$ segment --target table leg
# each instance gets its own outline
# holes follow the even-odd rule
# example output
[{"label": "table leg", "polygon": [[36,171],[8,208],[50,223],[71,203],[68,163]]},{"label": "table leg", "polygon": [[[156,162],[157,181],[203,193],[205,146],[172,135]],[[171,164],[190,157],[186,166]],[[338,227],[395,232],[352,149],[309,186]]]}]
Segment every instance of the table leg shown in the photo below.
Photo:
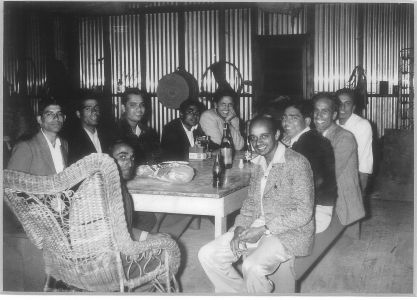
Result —
[{"label": "table leg", "polygon": [[226,232],[226,228],[227,218],[225,217],[215,216],[215,238],[219,237],[220,236],[224,233]]}]

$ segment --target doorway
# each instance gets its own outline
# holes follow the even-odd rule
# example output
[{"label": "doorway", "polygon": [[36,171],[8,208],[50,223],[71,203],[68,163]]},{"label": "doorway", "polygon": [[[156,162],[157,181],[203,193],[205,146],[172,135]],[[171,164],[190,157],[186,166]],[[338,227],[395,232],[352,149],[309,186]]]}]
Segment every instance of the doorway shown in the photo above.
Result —
[{"label": "doorway", "polygon": [[311,93],[312,87],[310,86],[313,79],[312,56],[307,35],[304,34],[300,35],[259,36],[256,40],[256,49],[254,75],[256,79],[255,86],[256,93],[258,97],[258,104],[270,101],[280,96],[288,96],[292,99],[304,99],[309,97]]}]

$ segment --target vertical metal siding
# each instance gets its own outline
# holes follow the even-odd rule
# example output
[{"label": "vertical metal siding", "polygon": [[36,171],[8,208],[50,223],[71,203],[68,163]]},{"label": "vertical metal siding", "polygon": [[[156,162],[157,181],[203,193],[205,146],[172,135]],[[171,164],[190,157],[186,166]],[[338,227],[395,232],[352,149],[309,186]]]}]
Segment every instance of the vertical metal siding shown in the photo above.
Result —
[{"label": "vertical metal siding", "polygon": [[[141,72],[140,53],[139,53],[141,44],[140,42],[141,38],[139,32],[139,15],[125,15],[121,16],[113,16],[109,17],[109,24],[111,63],[112,70],[111,87],[112,94],[118,94],[123,93],[126,88],[141,88]],[[120,100],[120,96],[114,96],[112,102],[113,100],[114,113],[116,117],[121,117]]]},{"label": "vertical metal siding", "polygon": [[[383,136],[385,128],[396,128],[397,119],[399,112],[398,98],[391,95],[393,85],[398,85],[399,59],[401,49],[413,46],[413,4],[366,4],[364,18],[364,67],[367,73],[367,89],[369,94],[379,95],[368,97],[369,103],[366,112],[366,117],[377,125],[378,136]],[[379,81],[388,81],[388,92],[390,96],[381,97],[379,89]]]},{"label": "vertical metal siding", "polygon": [[258,35],[273,35],[296,34],[303,34],[307,33],[307,8],[305,7],[299,11],[297,15],[284,14],[280,13],[272,12],[268,12],[258,8]]},{"label": "vertical metal siding", "polygon": [[348,80],[351,72],[358,63],[357,41],[358,35],[358,6],[355,4],[320,4],[315,6],[315,26],[314,83],[314,92],[325,91],[335,91],[344,87]]},{"label": "vertical metal siding", "polygon": [[[149,93],[156,93],[158,81],[164,76],[175,71],[179,65],[178,34],[178,13],[161,13],[159,14],[148,14],[145,16],[146,22],[146,43],[145,41],[147,63],[146,61],[146,88]],[[178,115],[175,110],[167,108],[160,103],[156,97],[152,97],[152,112],[151,125],[155,130],[161,134],[163,126]]]},{"label": "vertical metal siding", "polygon": [[86,17],[80,19],[79,26],[80,68],[80,88],[95,89],[104,87],[104,82],[103,37],[103,17]]},{"label": "vertical metal siding", "polygon": [[[233,63],[237,68],[241,75],[243,81],[248,80],[252,81],[252,54],[251,31],[251,11],[248,9],[232,9],[230,10],[226,10],[225,17],[225,29],[226,61]],[[240,97],[239,116],[245,121],[249,119],[252,115],[252,97]],[[231,67],[226,67],[226,77],[233,88],[237,90],[239,84],[235,70]],[[252,87],[250,86],[243,90],[248,93],[252,93]]]},{"label": "vertical metal siding", "polygon": [[[215,80],[210,74],[203,83],[203,75],[209,66],[217,61],[219,57],[219,11],[215,10],[203,11],[185,12],[185,69],[193,75],[197,80],[200,90],[203,88],[204,91],[210,92],[214,92],[216,88]],[[211,108],[212,103],[206,97],[202,97],[202,101],[206,107]]]}]

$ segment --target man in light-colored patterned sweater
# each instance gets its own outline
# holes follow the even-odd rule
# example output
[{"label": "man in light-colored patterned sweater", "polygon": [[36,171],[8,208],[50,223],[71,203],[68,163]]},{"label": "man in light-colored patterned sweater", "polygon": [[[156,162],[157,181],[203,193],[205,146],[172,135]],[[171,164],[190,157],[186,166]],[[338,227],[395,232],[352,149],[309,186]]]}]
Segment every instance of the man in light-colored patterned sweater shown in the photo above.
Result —
[{"label": "man in light-colored patterned sweater", "polygon": [[[283,262],[294,256],[304,256],[309,255],[314,233],[314,220],[313,216],[314,196],[313,174],[309,162],[305,157],[286,147],[278,140],[280,132],[272,118],[264,116],[258,116],[251,121],[249,138],[254,149],[258,156],[252,160],[253,164],[248,195],[245,200],[233,227],[226,233],[201,248],[198,255],[200,262],[208,277],[214,285],[215,292],[224,293],[267,293],[272,291],[273,287],[267,276],[273,273],[279,266]],[[231,265],[243,255],[242,276]]]}]

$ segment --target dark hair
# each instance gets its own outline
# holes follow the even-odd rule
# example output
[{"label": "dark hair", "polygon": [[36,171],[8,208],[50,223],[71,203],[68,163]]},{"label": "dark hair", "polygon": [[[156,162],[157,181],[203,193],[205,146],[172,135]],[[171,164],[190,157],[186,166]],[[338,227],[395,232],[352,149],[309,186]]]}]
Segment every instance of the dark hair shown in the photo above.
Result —
[{"label": "dark hair", "polygon": [[285,109],[290,108],[288,107],[293,107],[300,111],[300,112],[304,119],[305,118],[313,118],[313,106],[311,101],[301,100],[291,100],[286,103]]},{"label": "dark hair", "polygon": [[82,89],[80,89],[77,94],[77,97],[75,109],[79,111],[83,109],[85,101],[91,99],[93,99],[99,102],[100,105],[101,99],[101,95],[96,92],[92,90]]},{"label": "dark hair", "polygon": [[185,114],[186,110],[191,106],[196,106],[200,113],[201,113],[205,110],[205,106],[200,102],[196,100],[192,99],[189,98],[189,99],[183,101],[180,105],[179,109],[182,114]]},{"label": "dark hair", "polygon": [[339,104],[340,106],[340,102],[339,97],[341,95],[345,95],[349,96],[349,97],[352,101],[355,106],[356,102],[356,98],[354,90],[347,88],[343,88],[336,91],[336,96]]},{"label": "dark hair", "polygon": [[118,139],[117,139],[114,141],[112,143],[109,147],[109,152],[111,157],[112,156],[114,149],[118,146],[123,144],[128,146],[132,148],[134,151],[134,148],[132,144],[126,139],[122,138]]},{"label": "dark hair", "polygon": [[[150,99],[149,95],[145,90],[141,90],[137,88],[126,88],[125,92],[122,95],[121,99],[121,103],[125,106],[128,100],[128,96],[133,94],[134,95],[138,95],[142,97],[144,101],[145,105],[149,103],[150,103]],[[148,108],[147,106],[146,108]]]},{"label": "dark hair", "polygon": [[213,95],[213,101],[214,103],[218,103],[222,98],[228,96],[232,98],[234,106],[235,105],[236,105],[238,101],[238,95],[233,89],[229,88],[224,88],[224,87],[222,88],[218,88]]},{"label": "dark hair", "polygon": [[252,128],[253,124],[257,123],[258,122],[265,122],[269,124],[271,129],[272,129],[274,134],[278,131],[279,129],[282,134],[282,125],[276,120],[272,117],[268,115],[264,114],[262,114],[254,117],[250,122],[250,123],[249,127]]},{"label": "dark hair", "polygon": [[334,93],[326,92],[322,92],[315,94],[312,98],[313,103],[316,104],[317,101],[321,99],[326,99],[330,100],[332,107],[333,111],[337,112],[339,108],[339,103]]},{"label": "dark hair", "polygon": [[38,105],[38,115],[42,115],[47,107],[51,105],[56,105],[60,106],[61,110],[63,110],[63,105],[56,100],[57,99],[50,97],[52,98],[45,98],[40,101]]}]

